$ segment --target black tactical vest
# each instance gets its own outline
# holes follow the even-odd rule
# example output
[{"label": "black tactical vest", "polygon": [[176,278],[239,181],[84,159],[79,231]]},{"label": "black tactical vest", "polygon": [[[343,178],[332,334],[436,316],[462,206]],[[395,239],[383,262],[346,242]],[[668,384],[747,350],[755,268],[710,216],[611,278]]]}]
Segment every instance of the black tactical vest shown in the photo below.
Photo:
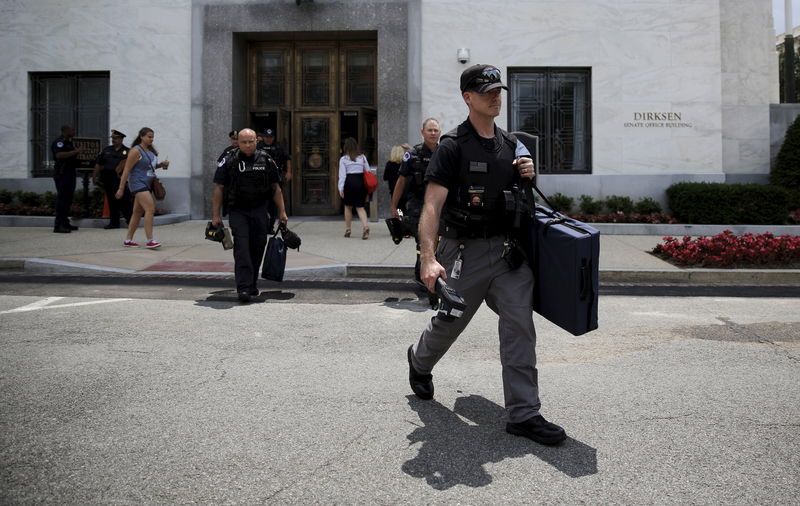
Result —
[{"label": "black tactical vest", "polygon": [[482,145],[477,133],[463,124],[442,136],[442,140],[449,137],[456,140],[459,150],[459,171],[458,186],[454,189],[450,189],[442,216],[443,220],[441,234],[450,237],[486,237],[508,233],[513,224],[514,213],[509,211],[509,193],[519,181],[519,175],[513,164],[516,157],[516,137],[499,128],[501,144],[498,152],[494,153],[488,152]]},{"label": "black tactical vest", "polygon": [[407,159],[405,162],[408,166],[411,173],[407,176],[406,191],[408,198],[406,205],[407,214],[413,216],[419,216],[421,212],[424,200],[425,188],[424,177],[433,152],[423,143],[417,145],[407,153]]},{"label": "black tactical vest", "polygon": [[269,170],[275,170],[273,161],[264,150],[256,150],[253,162],[250,166],[240,159],[243,154],[237,149],[227,157],[227,169],[230,175],[231,183],[228,193],[228,207],[249,210],[264,204],[272,197],[272,189],[269,183]]}]

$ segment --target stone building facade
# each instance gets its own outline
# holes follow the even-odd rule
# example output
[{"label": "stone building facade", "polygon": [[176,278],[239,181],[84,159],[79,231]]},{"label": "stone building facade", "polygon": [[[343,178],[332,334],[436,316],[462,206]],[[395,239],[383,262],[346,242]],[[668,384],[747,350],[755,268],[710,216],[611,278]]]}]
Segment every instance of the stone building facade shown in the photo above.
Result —
[{"label": "stone building facade", "polygon": [[[296,173],[289,192],[293,214],[336,214],[340,210],[334,182],[340,144],[345,136],[357,137],[380,175],[392,145],[419,141],[420,122],[427,116],[439,117],[444,131],[454,127],[467,116],[458,88],[458,75],[468,64],[488,62],[500,68],[510,88],[498,124],[511,130],[522,129],[540,135],[540,186],[547,192],[603,197],[612,194],[664,199],[664,189],[676,180],[744,182],[766,180],[770,162],[770,105],[777,93],[777,71],[770,0],[576,0],[568,2],[553,0],[301,0],[190,0],[123,2],[107,0],[50,0],[46,2],[11,1],[0,4],[0,40],[6,50],[0,56],[0,144],[5,155],[0,161],[0,188],[51,189],[47,148],[61,122],[75,122],[80,136],[105,138],[108,128],[123,130],[131,141],[142,125],[156,130],[156,145],[172,162],[164,180],[170,193],[164,207],[199,218],[208,217],[213,171],[230,129],[273,127],[292,154]],[[383,186],[377,198],[382,216],[388,212],[388,194]]]}]

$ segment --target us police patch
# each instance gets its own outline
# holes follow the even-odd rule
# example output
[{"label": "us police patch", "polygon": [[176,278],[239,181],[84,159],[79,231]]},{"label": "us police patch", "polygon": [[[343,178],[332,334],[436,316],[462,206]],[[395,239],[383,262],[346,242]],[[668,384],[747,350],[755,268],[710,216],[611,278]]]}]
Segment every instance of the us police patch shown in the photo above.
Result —
[{"label": "us police patch", "polygon": [[226,162],[227,160],[227,158],[224,158],[218,163],[218,167],[222,167]]},{"label": "us police patch", "polygon": [[404,154],[403,158],[403,162],[406,162],[411,159],[411,153],[412,152],[408,151]]},{"label": "us police patch", "polygon": [[64,143],[59,141],[59,142],[56,143],[56,145],[58,148],[62,148],[64,145]]}]

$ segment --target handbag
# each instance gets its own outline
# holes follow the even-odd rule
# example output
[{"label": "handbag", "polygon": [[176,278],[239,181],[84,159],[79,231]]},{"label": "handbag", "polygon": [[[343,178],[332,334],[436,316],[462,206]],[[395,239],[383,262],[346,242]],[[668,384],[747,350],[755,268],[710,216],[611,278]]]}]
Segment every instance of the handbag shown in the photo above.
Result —
[{"label": "handbag", "polygon": [[157,177],[154,177],[152,185],[152,189],[156,200],[164,200],[166,196],[166,190],[164,186]]},{"label": "handbag", "polygon": [[377,189],[378,185],[378,181],[377,177],[369,168],[365,162],[365,168],[363,172],[364,181],[364,185],[368,195],[373,194]]},{"label": "handbag", "polygon": [[265,253],[262,269],[262,278],[264,279],[282,282],[284,276],[287,252],[286,247],[282,238],[278,237],[277,230],[274,235],[269,238],[268,244]]}]

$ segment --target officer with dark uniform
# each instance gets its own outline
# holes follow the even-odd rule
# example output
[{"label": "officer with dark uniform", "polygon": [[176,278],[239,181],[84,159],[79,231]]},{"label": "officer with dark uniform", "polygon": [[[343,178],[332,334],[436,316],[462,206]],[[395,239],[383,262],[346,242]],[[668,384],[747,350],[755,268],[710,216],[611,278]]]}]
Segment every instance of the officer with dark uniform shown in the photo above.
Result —
[{"label": "officer with dark uniform", "polygon": [[291,157],[284,147],[276,140],[274,129],[267,128],[263,133],[263,141],[259,142],[258,148],[266,151],[275,161],[280,170],[282,181],[286,182],[291,181],[292,177]]},{"label": "officer with dark uniform", "polygon": [[415,278],[420,281],[420,248],[418,230],[418,226],[424,200],[425,188],[424,177],[431,157],[438,144],[441,131],[438,120],[434,118],[426,118],[423,123],[421,131],[423,138],[423,143],[417,144],[404,155],[395,189],[392,193],[392,217],[399,218],[398,206],[405,196],[405,206],[403,218],[404,227],[415,239],[417,256],[415,266]]},{"label": "officer with dark uniform", "polygon": [[238,130],[231,130],[229,134],[230,145],[225,148],[218,158],[217,163],[221,162],[227,155],[238,147]]},{"label": "officer with dark uniform", "polygon": [[265,151],[256,149],[256,132],[250,129],[243,129],[238,134],[239,147],[231,152],[219,163],[214,178],[215,188],[212,203],[212,224],[219,227],[222,223],[221,210],[224,197],[227,201],[230,225],[234,241],[235,280],[239,301],[248,302],[260,293],[257,287],[260,266],[264,255],[268,232],[268,222],[267,203],[272,200],[277,208],[279,221],[284,224],[289,222],[285,212],[282,192],[279,185],[279,175],[277,166]]},{"label": "officer with dark uniform", "polygon": [[[494,120],[502,111],[501,89],[505,88],[498,69],[489,65],[475,65],[463,71],[460,81],[462,97],[469,109],[468,119],[443,137],[428,166],[425,200],[420,225],[422,280],[432,292],[439,277],[443,278],[465,301],[467,306],[460,318],[445,318],[441,313],[433,317],[417,343],[408,348],[409,378],[412,390],[421,399],[432,399],[434,391],[431,371],[461,333],[484,301],[499,317],[500,355],[507,421],[507,432],[550,445],[560,444],[566,437],[565,430],[541,416],[537,370],[535,364],[535,333],[532,316],[533,274],[515,242],[515,221],[516,189],[522,178],[533,178],[534,168],[528,150],[514,137],[494,124]],[[434,252],[437,236],[441,234],[438,248]]]},{"label": "officer with dark uniform", "polygon": [[[291,157],[281,144],[276,140],[274,130],[269,128],[263,131],[263,141],[259,143],[259,149],[265,150],[273,159],[276,163],[280,171],[281,179],[280,185],[283,189],[283,184],[290,181],[292,177],[291,164]],[[270,220],[270,231],[272,231],[275,223],[277,210],[271,202],[269,206]]]},{"label": "officer with dark uniform", "polygon": [[108,229],[120,229],[120,211],[125,218],[126,222],[130,222],[132,211],[132,199],[129,189],[125,186],[122,198],[118,200],[115,195],[120,185],[120,175],[115,171],[118,165],[127,158],[129,148],[122,143],[126,135],[120,131],[111,129],[111,145],[105,147],[97,156],[93,177],[95,184],[99,183],[105,191],[109,208],[110,222],[103,228]]},{"label": "officer with dark uniform", "polygon": [[76,186],[76,170],[78,163],[77,155],[82,151],[75,147],[72,141],[74,130],[71,125],[62,125],[61,134],[50,146],[54,161],[54,180],[57,192],[54,229],[54,233],[69,233],[74,230],[79,228],[70,224],[69,217]]}]

